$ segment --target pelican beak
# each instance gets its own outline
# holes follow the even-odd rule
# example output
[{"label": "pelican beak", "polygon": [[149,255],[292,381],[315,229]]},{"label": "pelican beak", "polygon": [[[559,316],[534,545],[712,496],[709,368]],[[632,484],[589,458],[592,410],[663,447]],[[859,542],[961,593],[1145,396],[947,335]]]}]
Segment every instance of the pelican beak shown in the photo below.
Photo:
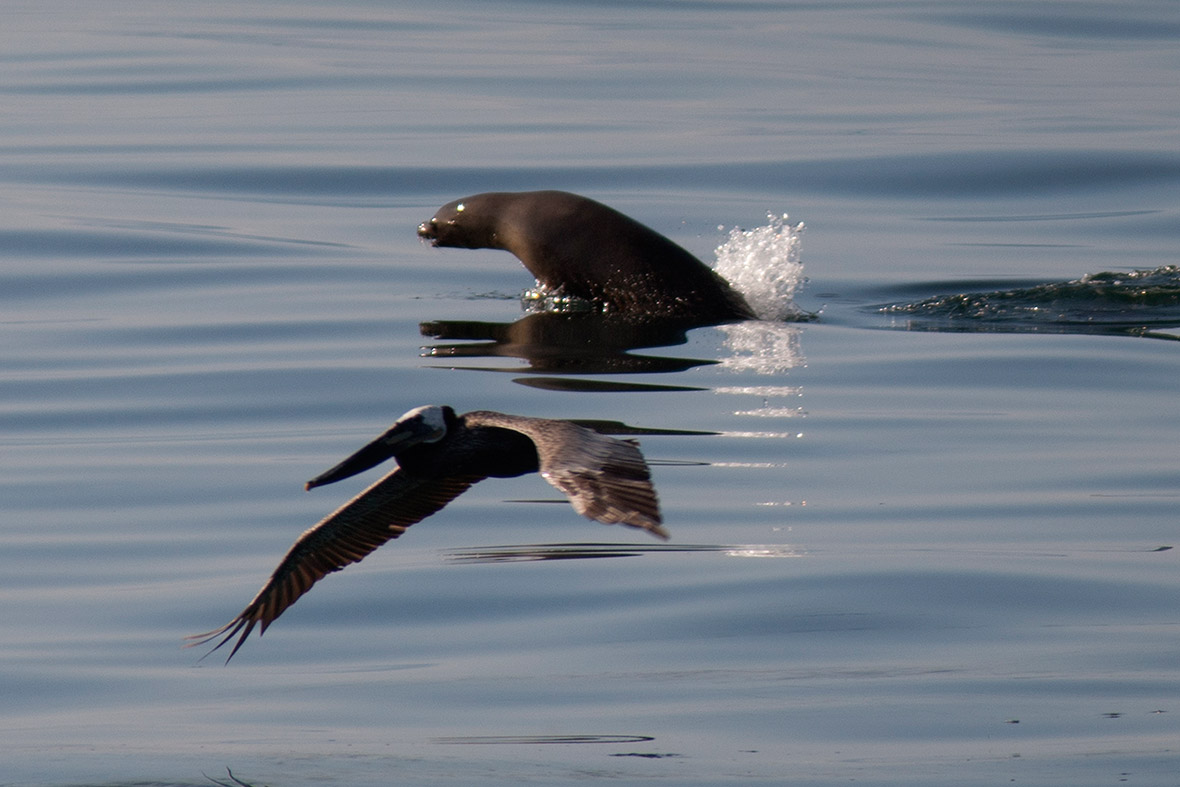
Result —
[{"label": "pelican beak", "polygon": [[445,430],[429,423],[419,416],[399,421],[384,434],[363,447],[334,467],[305,483],[305,491],[348,478],[372,468],[412,446],[425,442],[433,442],[439,439],[445,434]]}]

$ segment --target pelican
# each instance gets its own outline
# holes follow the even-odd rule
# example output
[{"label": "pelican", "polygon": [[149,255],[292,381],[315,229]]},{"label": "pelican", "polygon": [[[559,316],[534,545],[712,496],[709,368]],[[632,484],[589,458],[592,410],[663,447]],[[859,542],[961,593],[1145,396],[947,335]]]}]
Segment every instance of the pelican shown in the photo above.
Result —
[{"label": "pelican", "polygon": [[260,635],[323,576],[359,561],[391,539],[399,538],[410,526],[437,512],[474,484],[488,477],[513,477],[539,471],[545,480],[567,495],[578,514],[606,524],[620,524],[643,529],[661,538],[667,539],[649,469],[635,441],[611,438],[569,422],[477,410],[458,416],[450,406],[430,405],[409,410],[387,431],[336,466],[306,483],[307,490],[351,477],[393,457],[399,466],[299,537],[257,595],[239,615],[221,628],[187,638],[194,647],[221,637],[210,653],[237,637],[226,663],[234,656],[257,625]]}]

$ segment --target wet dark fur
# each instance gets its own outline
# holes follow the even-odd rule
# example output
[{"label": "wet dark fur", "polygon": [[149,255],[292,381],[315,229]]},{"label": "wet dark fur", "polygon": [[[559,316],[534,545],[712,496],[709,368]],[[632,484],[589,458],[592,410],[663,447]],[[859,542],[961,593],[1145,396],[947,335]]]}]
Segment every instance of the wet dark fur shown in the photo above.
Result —
[{"label": "wet dark fur", "polygon": [[556,293],[603,304],[608,310],[638,313],[653,317],[683,317],[699,324],[716,324],[754,318],[753,312],[743,298],[725,280],[683,248],[653,230],[603,204],[578,195],[560,191],[498,192],[474,195],[447,204],[419,228],[419,235],[443,247],[503,249],[516,255],[538,281]]}]

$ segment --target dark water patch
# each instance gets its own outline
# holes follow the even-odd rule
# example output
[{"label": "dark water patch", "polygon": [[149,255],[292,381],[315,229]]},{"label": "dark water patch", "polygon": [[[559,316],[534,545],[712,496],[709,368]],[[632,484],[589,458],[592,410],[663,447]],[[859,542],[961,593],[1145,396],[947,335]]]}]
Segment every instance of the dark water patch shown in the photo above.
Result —
[{"label": "dark water patch", "polygon": [[73,95],[96,96],[149,96],[154,95],[167,96],[200,93],[230,93],[247,92],[302,91],[310,89],[354,89],[367,86],[377,88],[386,84],[385,76],[327,75],[300,75],[247,76],[236,75],[219,78],[179,78],[97,79],[67,81],[54,78],[42,80],[10,83],[0,88],[0,94],[44,96],[68,96]]},{"label": "dark water patch", "polygon": [[229,227],[210,224],[198,224],[174,221],[131,220],[106,218],[98,219],[86,219],[78,218],[77,222],[82,225],[89,225],[109,230],[151,233],[155,234],[162,233],[177,235],[227,238],[236,241],[243,241],[300,245],[329,248],[333,250],[357,248],[351,244],[318,240],[246,233],[234,230]]},{"label": "dark water patch", "polygon": [[546,545],[476,549],[455,550],[445,555],[449,560],[459,563],[494,563],[527,562],[627,557],[639,556],[643,553],[641,549],[620,545],[612,545],[612,548],[586,548],[603,545],[570,545]]},{"label": "dark water patch", "polygon": [[925,221],[942,222],[991,223],[1070,221],[1121,218],[1136,216],[1157,215],[1163,212],[1156,210],[1130,210],[1126,211],[1111,211],[1068,213],[1004,215],[960,216],[941,216],[927,217]]},{"label": "dark water patch", "polygon": [[164,233],[101,231],[69,229],[15,230],[0,230],[0,257],[64,258],[159,258],[223,256],[289,256],[310,253],[309,247],[326,245],[299,240],[241,236],[208,237],[208,232],[195,233],[201,237],[174,232]]},{"label": "dark water patch", "polygon": [[[158,160],[170,156],[190,156],[196,154],[212,154],[225,157],[241,154],[259,154],[275,150],[274,142],[224,141],[199,141],[187,140],[182,143],[159,141],[109,142],[86,139],[77,141],[65,142],[44,141],[35,143],[0,144],[0,154],[7,159],[14,160],[19,157],[27,157],[41,164],[76,157],[78,161],[110,160],[122,156],[137,158],[147,157]],[[60,171],[66,168],[57,165]]]},{"label": "dark water patch", "polygon": [[[570,312],[535,311],[511,323],[443,320],[420,323],[419,329],[423,336],[466,343],[430,345],[422,348],[424,357],[445,358],[513,358],[527,361],[529,371],[547,374],[603,374],[676,372],[718,362],[714,360],[631,353],[634,349],[681,345],[687,342],[686,332],[691,326],[683,321],[659,321],[593,311]],[[520,371],[519,367],[506,368],[465,366],[460,368],[484,371]]]},{"label": "dark water patch", "polygon": [[924,154],[893,154],[806,160],[739,161],[704,164],[630,166],[438,167],[291,165],[200,167],[107,168],[99,166],[19,164],[4,168],[3,181],[60,183],[192,193],[274,195],[287,199],[314,196],[378,196],[404,199],[407,194],[421,195],[424,206],[436,198],[496,190],[523,190],[547,188],[591,191],[624,183],[631,187],[716,190],[723,187],[748,192],[884,195],[906,200],[936,197],[972,198],[1069,192],[1090,192],[1180,180],[1180,154],[1164,151],[1026,149],[1017,151],[980,149]]},{"label": "dark water patch", "polygon": [[[617,435],[649,436],[654,435],[681,436],[708,436],[721,434],[720,432],[704,430],[690,430],[666,428],[640,427],[631,426],[619,421],[595,419],[567,419],[574,423],[602,434]],[[675,463],[679,464],[691,464],[689,463]],[[648,464],[654,464],[650,460]]]},{"label": "dark water patch", "polygon": [[1169,153],[1145,153],[1118,151],[1076,151],[1042,150],[1005,151],[976,150],[922,155],[889,155],[831,161],[801,162],[780,166],[779,177],[788,177],[792,187],[842,193],[887,195],[905,199],[939,197],[980,198],[1009,194],[1013,196],[1119,188],[1135,184],[1173,180],[1180,177],[1180,157]]},{"label": "dark water patch", "polygon": [[272,16],[243,17],[223,20],[227,25],[260,28],[265,32],[260,35],[256,33],[211,32],[179,33],[172,31],[159,35],[169,38],[224,41],[273,42],[285,40],[273,32],[279,30],[308,30],[318,33],[327,30],[338,32],[385,32],[405,35],[427,33],[437,29],[437,23],[426,19],[412,20],[404,18],[384,19],[367,14],[362,18],[350,18],[343,16],[318,16],[307,19],[276,15]]},{"label": "dark water patch", "polygon": [[[591,353],[585,353],[531,360],[527,370],[555,374],[636,374],[681,372],[699,366],[715,364],[719,361],[704,359],[688,359],[620,353],[613,355]],[[420,357],[429,358],[463,357],[468,355],[467,348],[471,347],[470,354],[479,355],[482,349],[469,346],[453,347],[424,347]],[[456,370],[507,373],[521,373],[521,367],[470,366],[466,365],[446,364],[445,366],[431,367]],[[450,354],[452,349],[459,349],[458,353]]]},{"label": "dark water patch", "polygon": [[[90,372],[82,365],[68,375],[31,373],[16,379],[0,380],[0,399],[6,403],[0,410],[0,430],[10,436],[37,433],[94,437],[96,433],[146,434],[173,430],[181,425],[196,429],[208,423],[245,424],[251,432],[277,420],[290,419],[323,401],[324,392],[308,384],[305,367],[221,369],[212,372],[199,364],[188,370],[170,367],[168,372],[130,375],[117,369],[101,373]],[[381,369],[354,371],[363,379],[370,375],[384,377]],[[276,409],[276,391],[282,391],[283,409]]]},{"label": "dark water patch", "polygon": [[646,392],[670,392],[705,391],[710,389],[700,387],[618,382],[577,379],[542,377],[523,377],[514,379],[513,382],[528,387],[551,391],[593,393]]},{"label": "dark water patch", "polygon": [[[277,165],[162,167],[143,169],[47,165],[18,165],[6,168],[2,179],[19,182],[68,183],[106,187],[123,187],[181,193],[272,194],[287,198],[302,195],[392,196],[420,192],[423,184],[433,182],[448,190],[464,191],[475,180],[482,180],[479,171],[448,171],[444,168],[357,166]],[[506,177],[507,187],[525,188],[523,179]]]},{"label": "dark water patch", "polygon": [[444,558],[457,563],[494,563],[606,558],[611,557],[633,557],[655,553],[718,553],[728,556],[755,557],[798,557],[799,553],[792,548],[781,545],[660,544],[580,543],[552,543],[476,547],[451,549],[443,552]]},{"label": "dark water patch", "polygon": [[[708,359],[689,359],[619,353],[613,354],[588,352],[580,354],[542,358],[535,356],[530,359],[529,369],[545,373],[596,374],[674,373],[705,365],[715,364],[719,361]],[[431,358],[467,357],[500,353],[489,353],[483,348],[470,345],[423,347],[422,357]],[[520,367],[460,366],[450,364],[443,368],[477,371],[520,373]]]},{"label": "dark water patch", "polygon": [[1126,12],[1134,10],[1132,5],[1119,6],[1120,14],[1112,14],[1113,7],[1107,4],[1073,3],[1024,3],[1018,4],[998,4],[990,11],[973,6],[969,12],[937,14],[933,20],[972,30],[1078,41],[1084,39],[1112,41],[1168,41],[1180,38],[1180,22],[1156,18],[1135,19]]},{"label": "dark water patch", "polygon": [[[656,9],[661,19],[666,21],[673,12],[702,12],[710,16],[720,11],[727,15],[731,13],[756,12],[763,15],[783,10],[783,4],[776,0],[724,0],[720,3],[716,0],[678,0],[672,7],[664,0],[580,0],[577,6],[584,8],[600,8],[614,10]],[[818,4],[792,3],[788,6],[793,12],[826,7]],[[527,7],[547,5],[526,0],[521,5]],[[709,22],[710,30],[717,23]]]},{"label": "dark water patch", "polygon": [[994,282],[996,289],[935,295],[912,302],[870,306],[876,313],[892,318],[896,327],[912,330],[960,332],[1036,332],[1129,335],[1168,339],[1179,339],[1165,330],[1180,327],[1180,266],[1168,265],[1156,269],[1088,274],[1075,280],[1014,287]]},{"label": "dark water patch", "polygon": [[332,258],[333,265],[324,265],[312,255],[289,254],[267,251],[260,260],[258,253],[173,257],[126,257],[89,261],[79,255],[77,264],[27,266],[22,270],[5,276],[0,292],[0,302],[22,307],[39,300],[45,302],[60,299],[89,299],[102,295],[126,295],[156,291],[164,295],[235,291],[244,292],[305,285],[332,286],[372,281],[369,266],[343,264],[339,258]]},{"label": "dark water patch", "polygon": [[450,736],[434,738],[431,742],[448,745],[525,745],[550,744],[603,744],[644,743],[654,741],[656,736],[619,734],[548,734],[542,735],[463,736]]},{"label": "dark water patch", "polygon": [[118,347],[125,350],[159,351],[162,346],[170,353],[185,347],[197,350],[222,349],[235,346],[265,344],[272,346],[293,342],[299,339],[321,341],[346,339],[366,332],[370,335],[377,335],[388,328],[388,321],[377,319],[358,317],[354,319],[313,319],[245,320],[230,322],[205,323],[195,322],[177,325],[164,325],[99,327],[87,333],[86,343],[99,347]]}]

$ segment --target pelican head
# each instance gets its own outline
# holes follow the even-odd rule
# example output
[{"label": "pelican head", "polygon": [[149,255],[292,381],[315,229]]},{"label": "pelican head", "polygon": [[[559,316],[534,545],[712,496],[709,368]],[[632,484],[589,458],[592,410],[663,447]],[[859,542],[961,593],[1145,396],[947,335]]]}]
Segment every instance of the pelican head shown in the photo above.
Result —
[{"label": "pelican head", "polygon": [[338,481],[365,471],[411,447],[421,444],[438,442],[446,436],[448,421],[456,418],[452,407],[439,405],[429,405],[415,408],[405,413],[383,434],[332,468],[304,484],[306,490]]}]

